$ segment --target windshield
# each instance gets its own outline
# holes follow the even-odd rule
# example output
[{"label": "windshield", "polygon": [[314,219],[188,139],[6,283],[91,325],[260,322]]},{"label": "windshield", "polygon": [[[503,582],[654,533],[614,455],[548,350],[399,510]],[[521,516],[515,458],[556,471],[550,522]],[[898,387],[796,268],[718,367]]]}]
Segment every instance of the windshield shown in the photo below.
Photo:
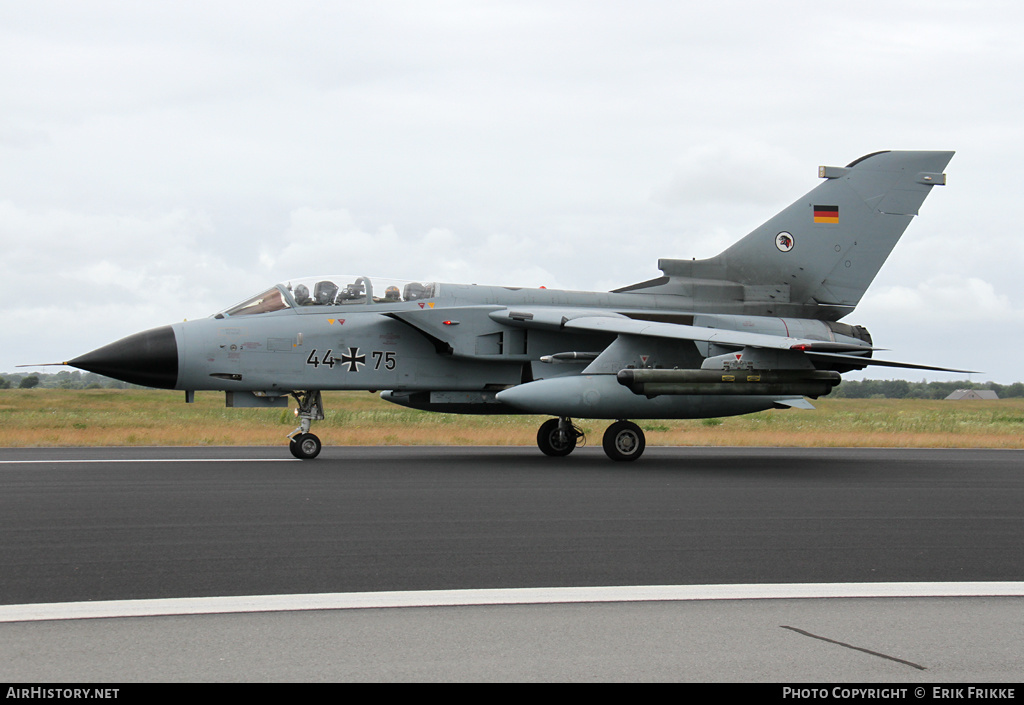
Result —
[{"label": "windshield", "polygon": [[239,316],[265,313],[290,308],[290,305],[283,295],[281,290],[276,286],[223,312],[227,316]]}]

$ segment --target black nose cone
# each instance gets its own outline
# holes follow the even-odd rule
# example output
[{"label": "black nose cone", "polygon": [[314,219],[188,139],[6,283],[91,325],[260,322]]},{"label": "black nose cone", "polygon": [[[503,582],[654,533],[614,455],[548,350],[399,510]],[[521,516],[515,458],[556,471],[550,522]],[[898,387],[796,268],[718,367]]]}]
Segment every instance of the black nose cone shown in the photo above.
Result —
[{"label": "black nose cone", "polygon": [[169,325],[129,336],[65,363],[71,366],[134,384],[167,389],[175,388],[178,375],[178,357],[175,333]]}]

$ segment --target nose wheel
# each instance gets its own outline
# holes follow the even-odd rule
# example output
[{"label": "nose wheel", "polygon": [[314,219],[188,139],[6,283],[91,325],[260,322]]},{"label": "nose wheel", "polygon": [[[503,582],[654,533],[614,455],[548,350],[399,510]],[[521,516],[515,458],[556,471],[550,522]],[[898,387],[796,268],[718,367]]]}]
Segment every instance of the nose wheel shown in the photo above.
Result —
[{"label": "nose wheel", "polygon": [[315,458],[320,452],[322,448],[321,442],[317,436],[311,433],[304,433],[295,437],[290,440],[289,449],[292,455],[297,458],[305,460]]}]

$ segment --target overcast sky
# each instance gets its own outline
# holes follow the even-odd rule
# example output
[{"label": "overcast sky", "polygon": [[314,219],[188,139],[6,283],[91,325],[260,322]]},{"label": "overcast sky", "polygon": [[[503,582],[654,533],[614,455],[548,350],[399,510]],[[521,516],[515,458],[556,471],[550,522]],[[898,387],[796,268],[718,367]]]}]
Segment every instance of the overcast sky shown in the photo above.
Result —
[{"label": "overcast sky", "polygon": [[[867,327],[889,359],[982,370],[972,380],[1019,381],[1024,340],[1024,243],[1016,214],[1024,154],[1024,4],[1017,2],[616,2],[260,2],[60,2],[0,2],[0,373],[18,364],[66,360],[141,329],[212,314],[275,282],[310,274],[347,273],[445,281],[606,290],[658,276],[658,257],[711,257],[816,185],[818,164],[840,165],[882,149],[956,150],[945,187],[935,188],[856,311],[844,320]],[[959,379],[958,375],[880,370],[867,373],[872,378]]]}]

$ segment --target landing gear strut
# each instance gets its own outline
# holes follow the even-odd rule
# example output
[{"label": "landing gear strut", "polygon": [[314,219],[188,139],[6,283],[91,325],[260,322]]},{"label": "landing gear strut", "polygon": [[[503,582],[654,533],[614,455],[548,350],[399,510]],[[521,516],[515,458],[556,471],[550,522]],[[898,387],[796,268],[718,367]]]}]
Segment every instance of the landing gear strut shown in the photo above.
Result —
[{"label": "landing gear strut", "polygon": [[645,450],[645,436],[639,426],[632,422],[625,420],[620,420],[609,426],[603,437],[603,448],[610,459],[618,461],[632,461],[638,459]]},{"label": "landing gear strut", "polygon": [[299,459],[313,459],[320,453],[322,445],[318,437],[309,432],[313,420],[324,420],[322,399],[320,390],[291,392],[298,403],[296,414],[300,421],[300,425],[287,436],[290,440],[289,449],[293,456]]},{"label": "landing gear strut", "polygon": [[574,426],[568,417],[561,417],[557,419],[549,419],[540,426],[537,436],[537,444],[541,451],[548,456],[557,457],[567,456],[576,448],[578,440],[584,436],[583,432]]}]

